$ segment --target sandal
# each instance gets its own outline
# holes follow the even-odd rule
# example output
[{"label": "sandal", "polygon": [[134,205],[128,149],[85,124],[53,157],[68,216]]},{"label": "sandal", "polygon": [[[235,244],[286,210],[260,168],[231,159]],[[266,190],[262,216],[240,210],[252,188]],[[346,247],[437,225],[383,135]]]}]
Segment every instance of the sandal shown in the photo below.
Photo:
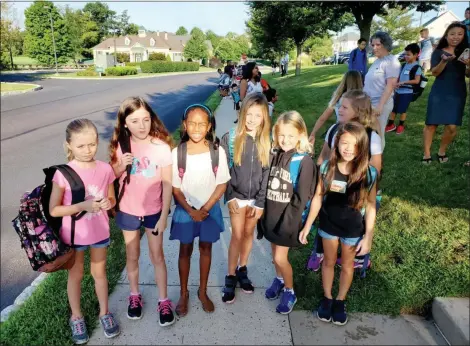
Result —
[{"label": "sandal", "polygon": [[426,158],[423,157],[421,161],[423,164],[431,164],[432,162],[432,157]]},{"label": "sandal", "polygon": [[181,296],[176,307],[175,311],[179,317],[183,317],[183,316],[187,315],[188,311],[189,293],[188,291],[184,293],[181,293]]},{"label": "sandal", "polygon": [[447,155],[446,154],[442,155],[438,154],[437,157],[438,155],[438,159],[441,164],[446,163],[450,160],[449,159]]},{"label": "sandal", "polygon": [[198,297],[202,304],[202,307],[204,311],[208,313],[212,313],[215,309],[213,302],[210,299],[207,295],[207,291],[203,293],[203,297],[201,297],[200,291],[198,288]]}]

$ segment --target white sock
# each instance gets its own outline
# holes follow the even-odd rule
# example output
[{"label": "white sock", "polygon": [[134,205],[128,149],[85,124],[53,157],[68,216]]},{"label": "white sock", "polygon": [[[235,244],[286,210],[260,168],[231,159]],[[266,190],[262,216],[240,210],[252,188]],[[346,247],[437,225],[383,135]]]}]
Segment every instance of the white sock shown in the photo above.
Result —
[{"label": "white sock", "polygon": [[281,277],[277,277],[278,280],[282,283],[284,283],[284,279]]},{"label": "white sock", "polygon": [[294,294],[294,289],[292,288],[290,289],[284,288],[285,291],[289,291],[290,293]]}]

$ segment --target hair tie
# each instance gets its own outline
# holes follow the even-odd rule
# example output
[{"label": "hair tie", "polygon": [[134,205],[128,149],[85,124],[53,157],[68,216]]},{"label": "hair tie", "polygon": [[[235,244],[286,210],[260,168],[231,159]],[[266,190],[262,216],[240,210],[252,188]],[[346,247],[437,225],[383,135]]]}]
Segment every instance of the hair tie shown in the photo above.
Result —
[{"label": "hair tie", "polygon": [[187,116],[188,111],[192,108],[194,108],[198,107],[202,108],[208,112],[209,118],[210,120],[212,117],[212,113],[211,111],[206,105],[197,103],[198,104],[193,104],[187,107],[185,111],[184,112],[183,116],[183,120],[185,120]]}]

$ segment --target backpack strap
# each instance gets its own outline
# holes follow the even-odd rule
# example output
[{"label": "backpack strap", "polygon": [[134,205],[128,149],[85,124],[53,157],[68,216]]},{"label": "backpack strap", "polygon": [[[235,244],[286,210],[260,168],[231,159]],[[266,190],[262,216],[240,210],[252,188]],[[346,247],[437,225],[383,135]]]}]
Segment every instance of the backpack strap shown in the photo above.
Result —
[{"label": "backpack strap", "polygon": [[369,151],[368,149],[369,157],[369,161],[372,155],[371,148],[371,141],[373,129],[369,127],[367,127],[366,130],[368,138],[369,144]]},{"label": "backpack strap", "polygon": [[177,160],[178,174],[182,182],[185,172],[186,168],[187,148],[187,144],[186,142],[182,142],[178,145],[177,150]]},{"label": "backpack strap", "polygon": [[228,146],[229,154],[229,169],[233,167],[234,148],[234,144],[236,135],[236,129],[237,128],[233,127],[229,130],[229,137]]},{"label": "backpack strap", "polygon": [[212,170],[214,174],[215,178],[217,175],[218,168],[219,162],[219,150],[214,148],[212,143],[209,143],[209,148],[211,160]]},{"label": "backpack strap", "polygon": [[332,147],[333,140],[334,136],[336,133],[339,126],[339,123],[337,123],[332,126],[330,131],[328,135],[327,143],[329,148],[331,149]]},{"label": "backpack strap", "polygon": [[297,153],[296,153],[292,156],[289,168],[290,172],[290,176],[293,186],[293,190],[297,192],[297,189],[299,174],[301,162],[304,156],[308,155],[304,153],[303,154]]},{"label": "backpack strap", "polygon": [[370,165],[368,167],[367,174],[368,190],[370,191],[372,188],[377,179],[378,173],[376,168]]}]

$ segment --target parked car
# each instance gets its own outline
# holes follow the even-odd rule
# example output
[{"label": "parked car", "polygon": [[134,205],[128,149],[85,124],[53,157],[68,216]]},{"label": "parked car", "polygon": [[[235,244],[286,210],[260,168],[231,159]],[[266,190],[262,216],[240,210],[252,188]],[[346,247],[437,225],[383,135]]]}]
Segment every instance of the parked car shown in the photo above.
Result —
[{"label": "parked car", "polygon": [[[340,52],[338,56],[338,64],[348,64],[349,58],[351,52],[349,51],[347,52]],[[335,56],[334,55],[329,59],[331,59],[331,63],[334,63]]]},{"label": "parked car", "polygon": [[398,59],[400,63],[405,62],[405,57],[404,59],[405,53],[405,51],[403,51],[395,55]]}]

